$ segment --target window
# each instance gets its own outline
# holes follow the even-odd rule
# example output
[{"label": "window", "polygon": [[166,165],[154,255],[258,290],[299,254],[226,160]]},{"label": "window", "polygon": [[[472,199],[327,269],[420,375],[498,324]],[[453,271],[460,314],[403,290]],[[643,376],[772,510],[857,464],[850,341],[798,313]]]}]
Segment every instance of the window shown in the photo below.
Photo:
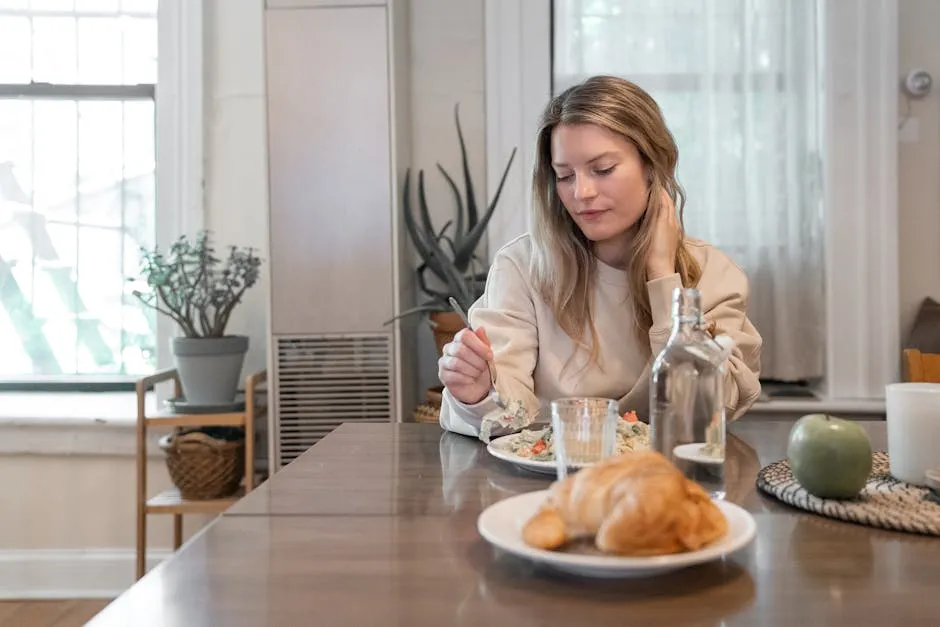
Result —
[{"label": "window", "polygon": [[[824,293],[814,297],[809,289],[794,293],[822,311],[823,378],[816,390],[827,407],[871,409],[883,405],[884,385],[899,379],[897,112],[898,22],[897,3],[741,0],[706,2],[702,0],[485,0],[485,78],[488,164],[501,162],[513,147],[520,148],[521,167],[510,172],[502,197],[507,206],[529,205],[529,175],[534,157],[533,134],[546,101],[565,83],[564,72],[578,66],[569,60],[566,71],[558,61],[561,51],[603,45],[584,38],[576,46],[565,39],[576,36],[575,29],[560,29],[563,19],[578,27],[580,14],[612,24],[629,9],[627,25],[642,30],[636,10],[702,12],[701,25],[684,17],[684,37],[662,39],[665,54],[684,54],[681,49],[702,42],[708,23],[720,23],[720,11],[739,11],[739,20],[727,20],[743,37],[727,35],[716,44],[728,51],[739,45],[748,73],[762,72],[756,43],[791,51],[766,70],[787,80],[726,81],[726,98],[740,86],[772,85],[779,90],[777,116],[762,115],[758,98],[742,109],[745,124],[762,119],[792,129],[792,133],[775,133],[777,144],[761,148],[767,154],[792,156],[777,163],[788,175],[766,178],[767,166],[743,173],[726,170],[734,159],[696,185],[690,156],[681,149],[680,177],[689,195],[686,224],[693,235],[709,237],[701,203],[710,203],[707,185],[715,184],[717,194],[736,193],[747,199],[746,209],[761,209],[785,199],[806,213],[786,212],[762,222],[780,231],[780,237],[761,235],[766,242],[782,241],[785,246],[763,246],[764,266],[802,267],[792,261],[800,229],[810,229],[807,254],[823,255],[821,260],[801,266],[817,268],[807,284]],[[656,60],[640,67],[612,66],[607,72],[642,74],[657,98],[663,98],[667,121],[679,136],[682,125],[663,80],[652,76],[665,71],[671,90],[682,86],[677,60]],[[799,281],[769,282],[754,277],[761,270],[727,243],[727,233],[756,226],[747,212],[715,238],[751,275],[751,310],[770,286],[801,287]],[[488,233],[490,252],[527,229],[524,211],[497,211]],[[627,53],[610,53],[577,55],[573,57],[618,65],[631,62]],[[784,291],[768,299],[803,317],[804,310]],[[725,129],[697,110],[686,127]],[[805,349],[806,343],[777,343],[777,362],[788,368],[787,348]],[[499,180],[498,167],[488,165],[487,182],[491,194]],[[722,81],[685,82],[718,93]],[[751,139],[743,165],[751,168],[758,143]],[[768,192],[751,202],[755,192],[733,188],[760,185]],[[791,258],[779,264],[773,256],[787,251]],[[663,18],[655,28],[679,28]],[[761,331],[765,337],[779,332],[765,324]],[[773,181],[785,181],[789,189],[766,186]],[[777,13],[779,20],[767,20],[768,11]],[[776,28],[777,36],[760,30]],[[817,72],[805,71],[815,62]],[[700,62],[713,62],[701,54]],[[821,230],[822,246],[815,237]],[[795,103],[807,104],[802,112]]]},{"label": "window", "polygon": [[153,370],[155,363],[156,316],[136,303],[126,278],[136,274],[139,247],[152,247],[155,240],[155,86],[157,79],[157,0],[0,0],[0,348],[0,381],[81,381],[125,378]]},{"label": "window", "polygon": [[554,93],[593,74],[616,74],[637,83],[657,100],[679,147],[678,177],[687,194],[685,221],[688,233],[718,246],[743,267],[752,282],[749,315],[763,335],[762,377],[788,381],[820,381],[825,370],[824,217],[822,213],[820,106],[816,43],[817,22],[816,0],[697,2],[682,0],[554,0]]}]

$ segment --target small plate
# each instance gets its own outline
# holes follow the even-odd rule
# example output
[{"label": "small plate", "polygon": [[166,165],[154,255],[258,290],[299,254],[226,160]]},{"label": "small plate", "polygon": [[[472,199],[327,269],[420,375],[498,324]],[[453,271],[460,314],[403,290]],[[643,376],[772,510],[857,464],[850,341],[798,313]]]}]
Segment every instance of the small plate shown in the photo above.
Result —
[{"label": "small plate", "polygon": [[678,458],[691,462],[706,465],[720,465],[724,463],[724,459],[711,456],[703,452],[706,445],[703,443],[692,443],[676,446],[673,450],[673,455]]},{"label": "small plate", "polygon": [[511,463],[526,470],[537,473],[546,475],[557,476],[557,470],[556,461],[541,461],[519,456],[511,452],[510,445],[514,438],[518,437],[518,434],[511,434],[491,440],[487,447],[487,451],[494,457]]},{"label": "small plate", "polygon": [[478,531],[484,539],[494,546],[511,554],[543,564],[555,570],[581,576],[599,578],[632,578],[656,575],[719,559],[744,547],[752,541],[756,534],[756,524],[752,515],[737,505],[721,500],[714,501],[728,521],[729,528],[726,535],[700,550],[677,554],[646,557],[629,557],[536,549],[526,544],[522,537],[523,526],[537,511],[548,495],[547,490],[522,494],[508,498],[488,507],[478,518]]},{"label": "small plate", "polygon": [[165,400],[165,406],[172,412],[180,414],[204,414],[231,413],[244,411],[245,407],[245,399],[243,393],[238,393],[233,402],[216,404],[203,405],[191,404],[182,396]]}]

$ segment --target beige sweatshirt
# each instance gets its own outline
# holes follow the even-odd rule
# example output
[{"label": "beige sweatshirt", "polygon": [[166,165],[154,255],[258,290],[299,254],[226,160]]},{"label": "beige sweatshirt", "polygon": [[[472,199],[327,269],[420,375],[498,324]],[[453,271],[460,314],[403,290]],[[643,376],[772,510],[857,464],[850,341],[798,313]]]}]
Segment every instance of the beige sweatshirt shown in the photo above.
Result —
[{"label": "beige sweatshirt", "polygon": [[[493,347],[499,398],[519,401],[534,420],[549,421],[548,407],[552,399],[569,396],[595,396],[619,399],[621,412],[633,410],[644,419],[649,413],[648,386],[652,361],[665,345],[671,332],[671,302],[673,289],[682,285],[678,274],[647,282],[653,318],[648,347],[639,346],[628,301],[628,273],[599,262],[592,313],[600,345],[598,363],[588,363],[588,352],[578,347],[557,324],[551,309],[536,292],[530,278],[531,238],[524,234],[499,249],[491,265],[483,296],[467,312],[473,328],[484,327]],[[706,323],[715,322],[720,333],[727,334],[737,343],[729,360],[726,387],[727,418],[732,421],[746,411],[760,395],[759,379],[761,337],[746,316],[748,282],[745,273],[721,251],[703,242],[689,239],[690,250],[703,268],[698,286]],[[479,437],[482,418],[500,410],[490,396],[472,406],[457,401],[445,389],[439,424],[446,430]]]}]

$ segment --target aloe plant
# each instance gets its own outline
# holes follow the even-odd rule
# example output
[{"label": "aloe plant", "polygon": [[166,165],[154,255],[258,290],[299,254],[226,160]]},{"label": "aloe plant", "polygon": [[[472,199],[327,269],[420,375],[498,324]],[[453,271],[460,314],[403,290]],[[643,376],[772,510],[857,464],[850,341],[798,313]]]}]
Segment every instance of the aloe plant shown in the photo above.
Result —
[{"label": "aloe plant", "polygon": [[[477,250],[496,207],[516,152],[514,147],[492,199],[481,213],[470,170],[466,147],[459,117],[459,104],[453,109],[462,163],[462,173],[465,187],[463,195],[455,180],[439,162],[435,165],[446,181],[455,201],[456,215],[439,229],[433,224],[427,202],[424,183],[424,170],[419,170],[417,180],[417,213],[412,203],[411,170],[406,171],[403,187],[403,199],[404,220],[411,239],[422,260],[417,270],[418,284],[426,298],[421,304],[402,313],[399,317],[413,314],[450,310],[448,298],[453,296],[465,310],[482,294],[487,274],[487,264],[478,254]],[[432,277],[437,281],[433,287],[428,280]]]}]

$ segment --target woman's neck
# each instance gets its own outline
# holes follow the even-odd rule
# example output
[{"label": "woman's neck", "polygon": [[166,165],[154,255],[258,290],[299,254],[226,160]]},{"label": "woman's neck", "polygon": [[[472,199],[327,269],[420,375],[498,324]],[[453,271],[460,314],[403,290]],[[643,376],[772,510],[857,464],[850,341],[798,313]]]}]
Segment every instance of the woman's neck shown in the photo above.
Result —
[{"label": "woman's neck", "polygon": [[633,236],[633,229],[630,230],[612,238],[594,243],[593,248],[593,252],[597,259],[607,265],[622,270],[627,270],[630,258],[630,248],[632,244]]}]

